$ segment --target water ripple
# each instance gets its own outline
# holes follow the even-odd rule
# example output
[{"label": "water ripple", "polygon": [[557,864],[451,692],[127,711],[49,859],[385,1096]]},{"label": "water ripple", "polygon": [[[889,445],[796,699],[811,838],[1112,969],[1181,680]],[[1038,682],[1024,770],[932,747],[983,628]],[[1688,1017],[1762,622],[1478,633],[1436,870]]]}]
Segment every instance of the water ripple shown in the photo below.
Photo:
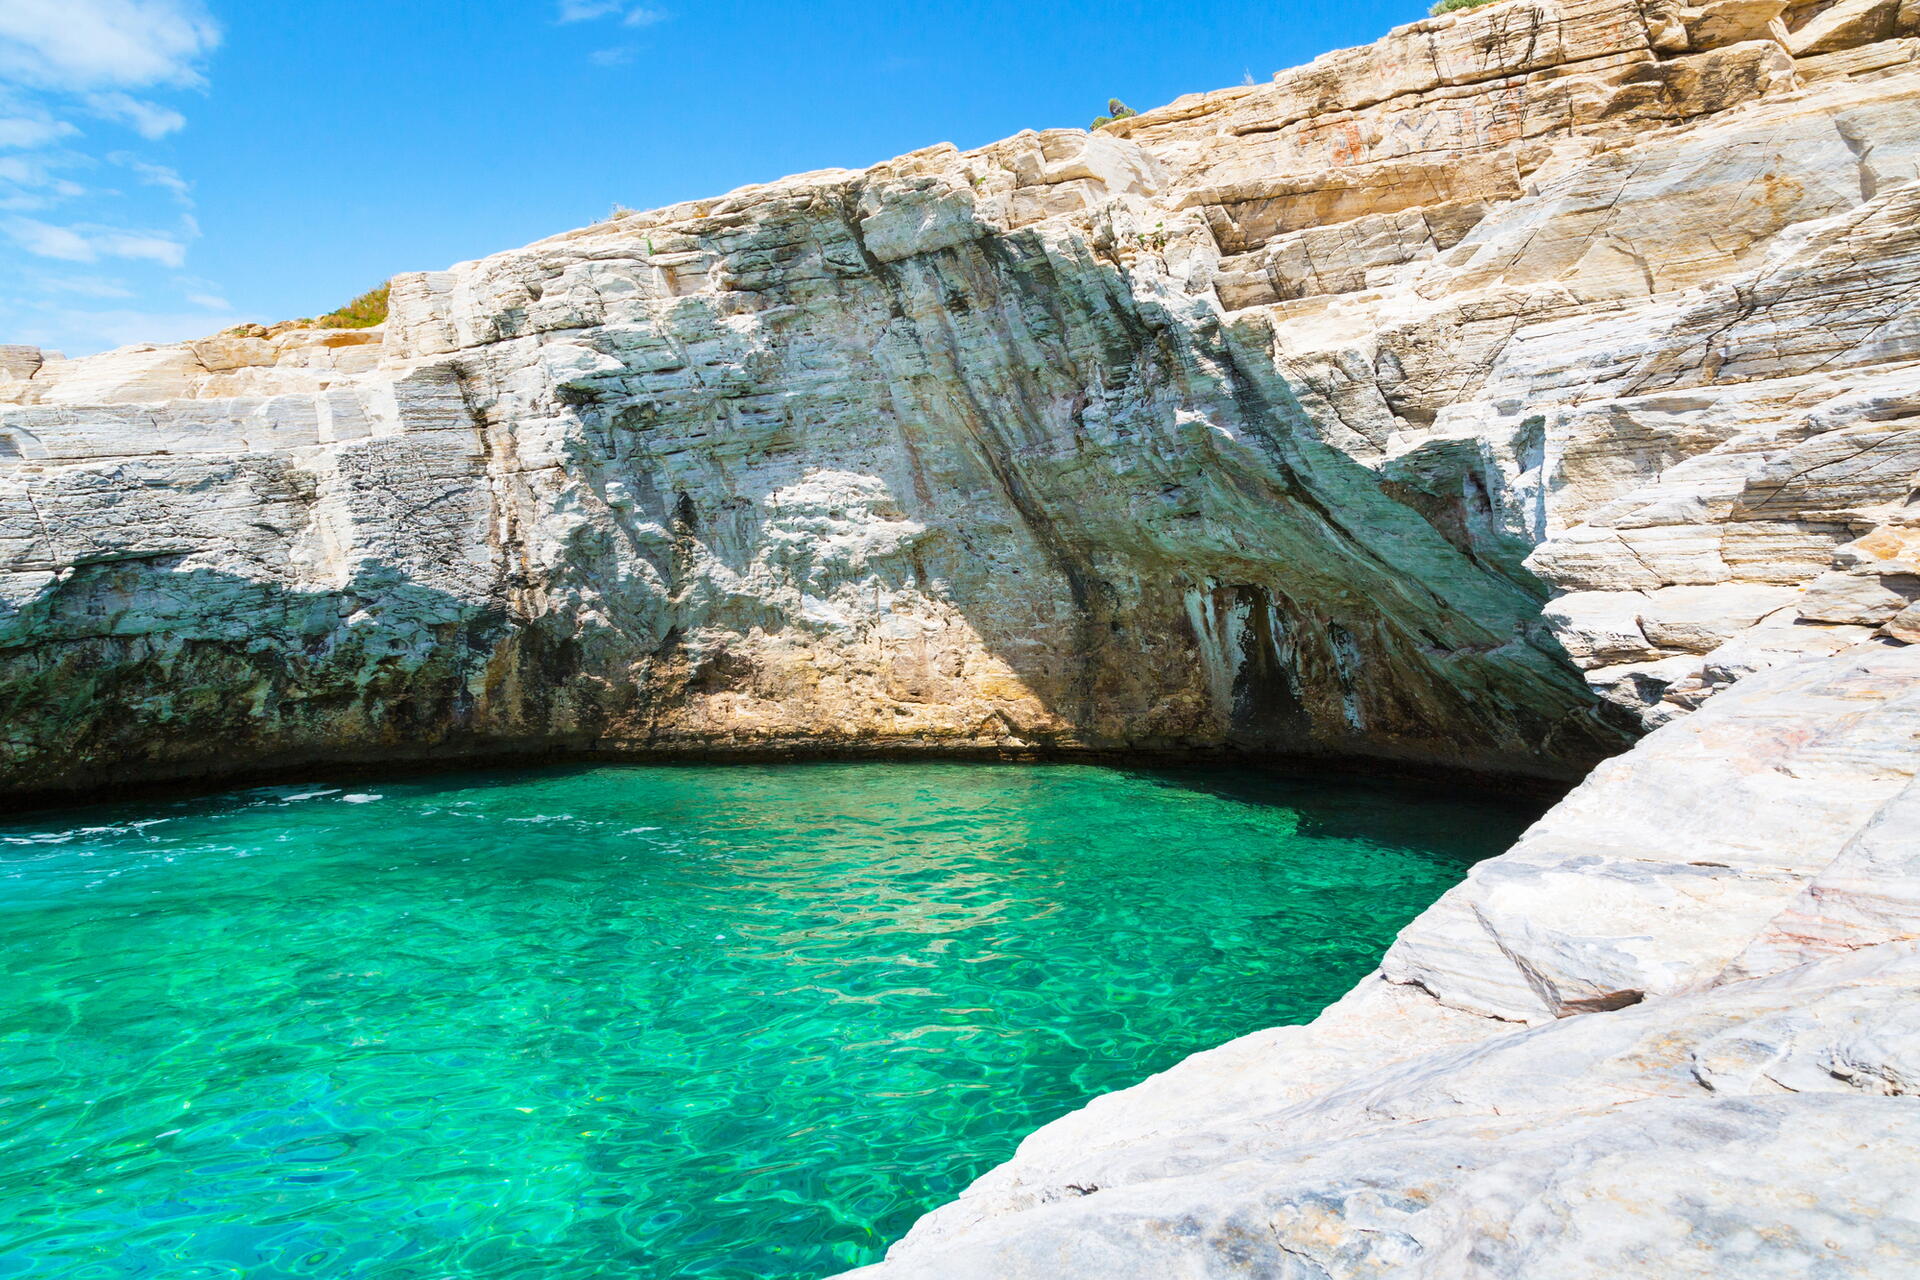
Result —
[{"label": "water ripple", "polygon": [[1339,782],[1065,766],[825,765],[560,769],[394,780],[364,792],[323,783],[0,824],[0,828],[0,1280],[96,1277],[437,1280],[643,1276],[814,1276],[869,1262],[923,1210],[951,1196],[1044,1120],[1235,1034],[1312,1015],[1374,963],[1392,933],[1481,857],[1505,845],[1528,815],[1484,802]]}]

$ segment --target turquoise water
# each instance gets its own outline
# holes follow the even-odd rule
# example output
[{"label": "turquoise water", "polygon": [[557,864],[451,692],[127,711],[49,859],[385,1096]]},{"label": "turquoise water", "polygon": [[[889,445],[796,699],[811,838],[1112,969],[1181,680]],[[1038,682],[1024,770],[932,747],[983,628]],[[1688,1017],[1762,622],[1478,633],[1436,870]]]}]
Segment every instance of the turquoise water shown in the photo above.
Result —
[{"label": "turquoise water", "polygon": [[1310,1017],[1375,963],[1396,929],[1520,829],[1528,814],[1463,796],[1223,772],[1137,772],[1085,766],[829,764],[566,768],[262,789],[206,798],[0,821],[0,1277],[493,1278],[818,1276],[875,1260],[921,1211],[952,1196],[1045,1120],[1237,1034]]}]

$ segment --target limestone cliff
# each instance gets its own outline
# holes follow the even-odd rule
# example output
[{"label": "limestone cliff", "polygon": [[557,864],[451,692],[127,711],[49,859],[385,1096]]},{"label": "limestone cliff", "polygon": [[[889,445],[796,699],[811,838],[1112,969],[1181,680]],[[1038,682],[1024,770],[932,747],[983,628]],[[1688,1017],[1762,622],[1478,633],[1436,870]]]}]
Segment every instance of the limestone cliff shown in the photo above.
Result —
[{"label": "limestone cliff", "polygon": [[1883,1276],[1916,1269],[1920,1069],[1920,800],[1920,12],[1917,0],[1513,0],[1411,26],[1257,85],[1191,97],[1100,130],[1030,133],[968,153],[940,146],[859,172],[822,172],[602,224],[447,271],[398,277],[385,329],[219,338],[67,361],[0,347],[0,794],[331,760],[548,750],[1215,748],[1341,753],[1571,777],[1640,740],[1406,930],[1375,975],[1310,1026],[1256,1033],[1061,1120],[900,1243],[876,1276]]},{"label": "limestone cliff", "polygon": [[1920,461],[1920,78],[1912,3],[1513,1],[1411,26],[1259,85],[1188,98],[1100,130],[1031,132],[969,153],[939,146],[860,172],[828,171],[604,223],[447,271],[398,277],[385,329],[218,339],[62,361],[22,347],[0,353],[0,784],[16,792],[327,759],[538,749],[1198,747],[1371,754],[1570,777],[1710,692],[1785,657],[1920,632],[1912,479]]}]

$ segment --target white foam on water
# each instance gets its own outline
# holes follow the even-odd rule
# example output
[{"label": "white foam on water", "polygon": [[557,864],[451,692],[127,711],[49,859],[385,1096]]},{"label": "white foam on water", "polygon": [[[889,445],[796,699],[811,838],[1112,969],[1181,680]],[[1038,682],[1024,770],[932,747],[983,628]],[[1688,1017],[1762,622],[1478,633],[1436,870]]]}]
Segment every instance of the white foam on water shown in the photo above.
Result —
[{"label": "white foam on water", "polygon": [[293,802],[337,793],[340,788],[317,788],[310,784],[293,784],[253,788],[243,794],[256,802]]}]

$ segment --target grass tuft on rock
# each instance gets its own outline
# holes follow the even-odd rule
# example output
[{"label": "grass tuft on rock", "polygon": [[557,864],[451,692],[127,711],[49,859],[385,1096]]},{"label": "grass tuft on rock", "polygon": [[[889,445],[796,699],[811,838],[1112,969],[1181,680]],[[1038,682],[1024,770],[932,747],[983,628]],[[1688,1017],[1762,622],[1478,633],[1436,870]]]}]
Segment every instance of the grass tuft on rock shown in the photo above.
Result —
[{"label": "grass tuft on rock", "polygon": [[1450,13],[1472,9],[1499,2],[1499,0],[1438,0],[1429,8],[1430,15],[1435,17]]},{"label": "grass tuft on rock", "polygon": [[316,319],[314,323],[317,327],[340,329],[356,329],[369,327],[383,323],[388,317],[390,285],[384,284],[358,296],[343,306]]}]

